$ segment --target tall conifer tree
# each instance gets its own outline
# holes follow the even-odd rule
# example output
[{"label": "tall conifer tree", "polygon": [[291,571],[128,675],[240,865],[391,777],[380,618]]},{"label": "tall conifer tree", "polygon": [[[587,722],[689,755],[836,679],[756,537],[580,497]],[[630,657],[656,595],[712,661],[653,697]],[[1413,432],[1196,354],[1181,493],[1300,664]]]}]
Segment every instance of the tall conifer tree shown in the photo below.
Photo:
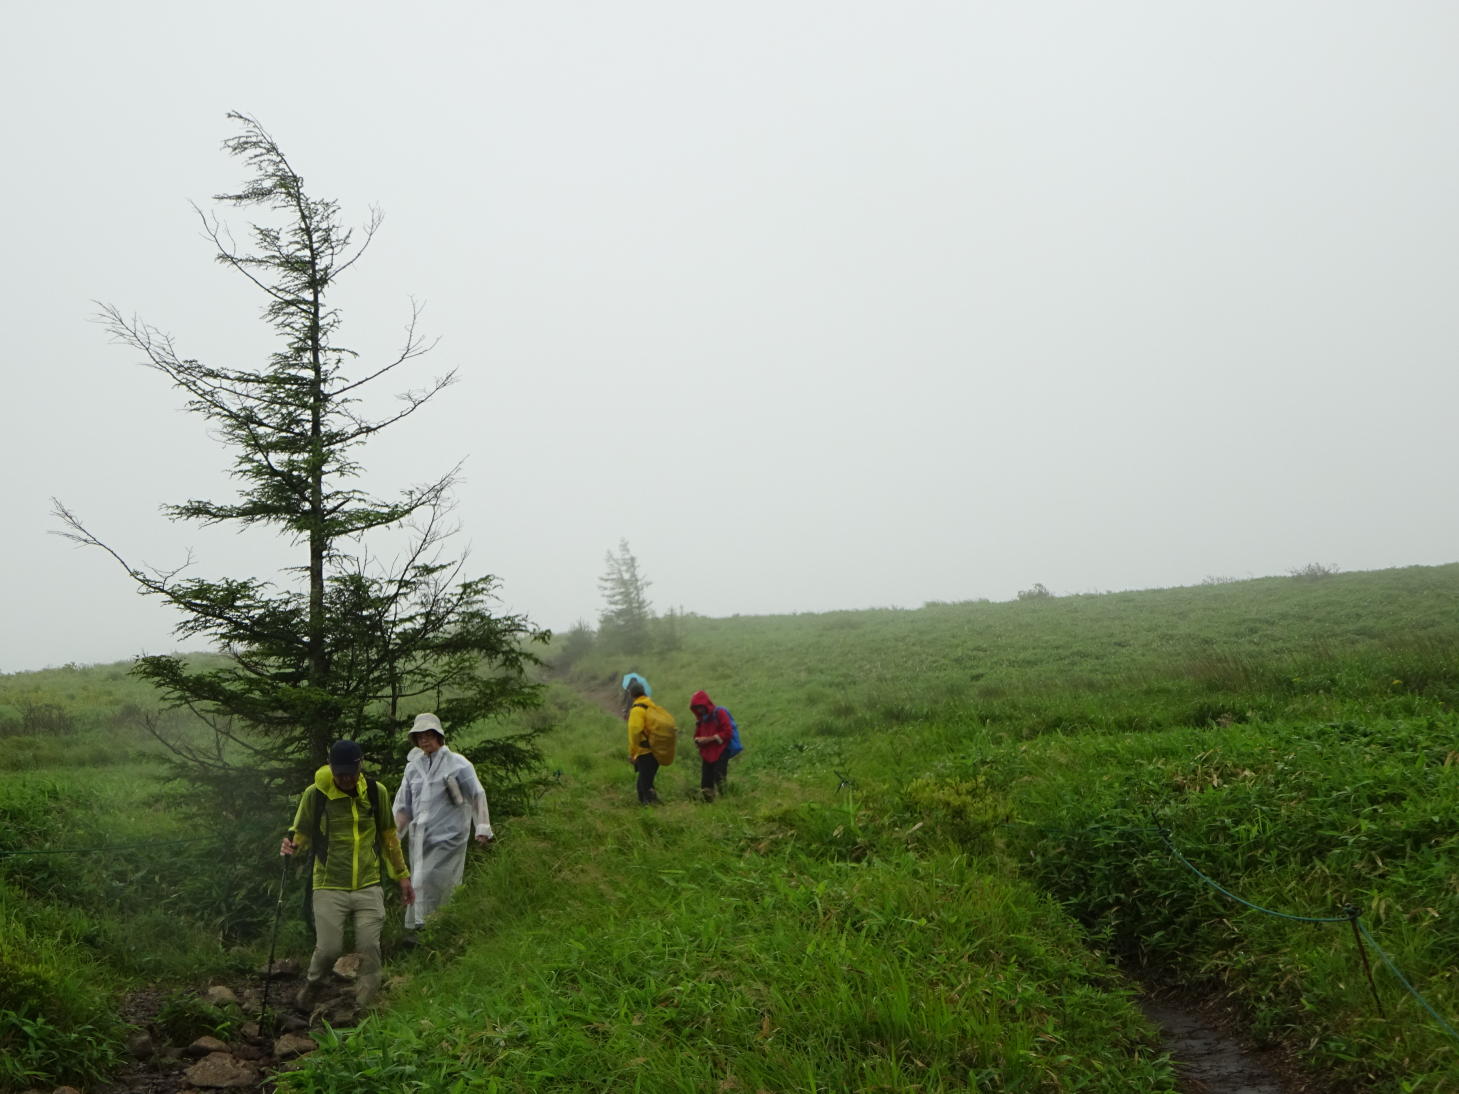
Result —
[{"label": "tall conifer tree", "polygon": [[[375,498],[360,487],[360,448],[379,432],[413,414],[453,381],[453,372],[400,395],[390,413],[371,417],[360,406],[363,391],[429,349],[417,335],[414,307],[404,343],[392,358],[369,366],[339,340],[341,313],[329,302],[337,280],[363,255],[382,220],[373,210],[356,241],[334,201],[313,198],[275,140],[250,116],[231,114],[242,130],[223,145],[253,173],[241,189],[214,199],[258,216],[241,248],[218,218],[198,211],[219,263],[245,277],[264,296],[264,316],[277,336],[277,350],[257,369],[218,368],[181,354],[166,333],[104,305],[101,318],[116,339],[142,353],[144,362],[185,392],[188,409],[203,416],[232,453],[239,494],[229,501],[190,500],[163,508],[172,520],[268,528],[297,546],[300,565],[279,580],[248,576],[208,579],[132,565],[57,501],[69,538],[102,548],[122,563],[142,593],[161,598],[184,613],[178,636],[207,639],[228,656],[225,661],[198,664],[176,655],[140,657],[134,671],[155,684],[170,703],[193,710],[215,730],[208,746],[173,742],[197,776],[217,790],[244,785],[296,788],[340,736],[357,739],[378,762],[399,754],[403,726],[417,710],[435,709],[448,727],[461,731],[486,716],[537,703],[537,688],[524,673],[536,659],[528,645],[547,636],[521,615],[493,614],[495,578],[463,576],[463,560],[444,556],[455,471],[392,499]],[[471,753],[487,782],[523,780],[541,760],[535,743],[526,735],[474,744]],[[393,564],[381,565],[365,547],[369,532],[406,529],[409,546]]]}]

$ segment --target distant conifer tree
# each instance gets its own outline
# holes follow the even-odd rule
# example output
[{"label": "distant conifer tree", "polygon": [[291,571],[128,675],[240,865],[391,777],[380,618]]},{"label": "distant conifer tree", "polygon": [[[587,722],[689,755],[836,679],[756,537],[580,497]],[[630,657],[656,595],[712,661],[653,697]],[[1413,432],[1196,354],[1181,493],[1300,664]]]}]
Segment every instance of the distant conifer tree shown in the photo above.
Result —
[{"label": "distant conifer tree", "polygon": [[606,555],[607,568],[599,580],[599,587],[606,604],[600,616],[599,639],[607,648],[628,652],[642,652],[648,649],[651,640],[652,608],[647,596],[647,588],[651,583],[643,577],[637,560],[630,550],[627,540],[622,539],[616,552],[609,550]]}]

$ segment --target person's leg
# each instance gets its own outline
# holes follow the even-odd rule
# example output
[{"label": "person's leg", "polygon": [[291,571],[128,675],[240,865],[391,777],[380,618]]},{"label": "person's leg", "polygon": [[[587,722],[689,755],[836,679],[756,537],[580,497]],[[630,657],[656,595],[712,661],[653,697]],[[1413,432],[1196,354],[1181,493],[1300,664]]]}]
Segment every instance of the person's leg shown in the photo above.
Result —
[{"label": "person's leg", "polygon": [[381,979],[381,960],[380,937],[385,917],[385,908],[382,885],[374,885],[348,894],[353,915],[356,949],[361,958],[355,993],[357,1004],[364,1006],[372,1002],[378,993]]},{"label": "person's leg", "polygon": [[723,753],[714,764],[714,774],[716,794],[721,797],[725,792],[727,785],[727,780],[730,758],[727,753]]},{"label": "person's leg", "polygon": [[637,757],[635,764],[637,775],[636,785],[639,804],[651,804],[658,800],[654,787],[654,781],[659,765],[657,759],[650,752]]},{"label": "person's leg", "polygon": [[451,842],[425,847],[418,860],[420,873],[413,866],[412,875],[416,896],[415,902],[411,907],[417,925],[423,924],[436,910],[445,904],[462,880],[467,846],[467,835],[463,832]]},{"label": "person's leg", "polygon": [[343,950],[344,927],[349,908],[349,894],[336,890],[315,890],[312,895],[312,907],[315,927],[316,945],[310,961],[306,982],[297,999],[301,1005],[308,1006],[322,994],[327,984],[327,978],[335,961]]},{"label": "person's leg", "polygon": [[656,776],[662,766],[656,756],[650,754],[647,758],[650,766],[647,785],[647,793],[648,801],[652,804],[659,804],[660,798],[656,791]]},{"label": "person's leg", "polygon": [[715,762],[705,760],[701,757],[701,774],[700,789],[701,797],[707,801],[711,801],[715,798],[716,780],[716,766]]}]

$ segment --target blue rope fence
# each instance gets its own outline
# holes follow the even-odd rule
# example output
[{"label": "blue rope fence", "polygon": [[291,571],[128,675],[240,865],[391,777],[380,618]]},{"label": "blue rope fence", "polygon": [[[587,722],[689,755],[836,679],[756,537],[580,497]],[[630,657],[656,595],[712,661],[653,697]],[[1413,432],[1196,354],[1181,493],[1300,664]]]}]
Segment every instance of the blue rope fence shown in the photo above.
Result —
[{"label": "blue rope fence", "polygon": [[1403,974],[1387,953],[1374,938],[1366,925],[1355,919],[1355,923],[1363,936],[1382,960],[1390,972],[1408,992],[1428,1013],[1451,1039],[1459,1044],[1459,1033],[1418,991]]},{"label": "blue rope fence", "polygon": [[161,846],[168,846],[211,841],[217,837],[207,836],[160,841],[152,841],[141,843],[81,848],[35,849],[0,849],[0,858],[19,856],[77,854],[98,854],[129,850],[135,850]]},{"label": "blue rope fence", "polygon": [[[1348,905],[1342,915],[1330,916],[1299,915],[1265,907],[1245,899],[1220,884],[1196,867],[1174,844],[1169,829],[1154,826],[1165,846],[1182,865],[1205,884],[1223,896],[1261,914],[1291,921],[1316,924],[1351,923],[1356,940],[1380,1016],[1383,1012],[1363,945],[1364,941],[1376,952],[1383,964],[1420,1006],[1434,1019],[1438,1026],[1455,1044],[1459,1046],[1459,1031],[1436,1010],[1401,971],[1391,957],[1379,944],[1355,907]],[[1149,831],[1149,826],[1130,830]]]},{"label": "blue rope fence", "polygon": [[1239,896],[1219,884],[1192,864],[1176,847],[1170,838],[1169,830],[1162,828],[1156,828],[1163,842],[1176,859],[1192,873],[1210,887],[1230,899],[1251,909],[1267,915],[1292,921],[1321,924],[1349,922],[1352,917],[1348,915],[1328,916],[1313,916],[1292,914],[1260,906]]},{"label": "blue rope fence", "polygon": [[[1351,923],[1379,1015],[1384,1015],[1363,944],[1364,940],[1371,947],[1391,974],[1426,1012],[1433,1018],[1442,1032],[1459,1046],[1459,1032],[1413,985],[1389,955],[1378,943],[1355,907],[1348,905],[1341,915],[1316,916],[1295,914],[1265,907],[1244,898],[1222,885],[1198,868],[1175,846],[1169,829],[1157,823],[1147,825],[1095,824],[1081,827],[1078,832],[1113,831],[1140,833],[1156,833],[1175,859],[1203,883],[1221,895],[1253,911],[1289,921],[1316,924]],[[849,785],[847,778],[836,772],[841,779],[841,789]],[[1004,826],[1013,827],[1031,822],[1006,822]],[[1073,834],[1072,830],[1045,834]]]}]

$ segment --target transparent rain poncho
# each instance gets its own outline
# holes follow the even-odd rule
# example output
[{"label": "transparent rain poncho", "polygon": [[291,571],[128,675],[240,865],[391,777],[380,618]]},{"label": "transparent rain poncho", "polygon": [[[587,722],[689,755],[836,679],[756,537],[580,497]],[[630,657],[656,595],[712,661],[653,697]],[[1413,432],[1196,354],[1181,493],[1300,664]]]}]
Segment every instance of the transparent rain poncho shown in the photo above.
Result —
[{"label": "transparent rain poncho", "polygon": [[462,878],[467,847],[473,835],[493,837],[486,796],[471,762],[443,745],[430,756],[418,749],[412,749],[393,807],[409,862],[416,901],[405,909],[405,928],[418,929],[434,911],[445,903]]}]

